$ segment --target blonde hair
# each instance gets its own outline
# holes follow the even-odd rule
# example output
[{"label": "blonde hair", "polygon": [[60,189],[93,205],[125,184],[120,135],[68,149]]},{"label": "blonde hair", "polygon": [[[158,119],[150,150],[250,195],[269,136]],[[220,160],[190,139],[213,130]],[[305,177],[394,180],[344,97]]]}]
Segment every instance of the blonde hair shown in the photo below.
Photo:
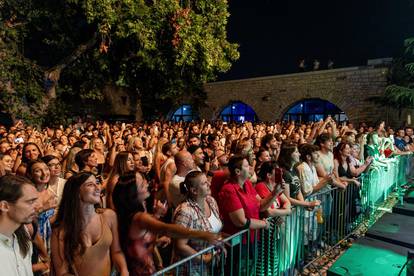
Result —
[{"label": "blonde hair", "polygon": [[66,159],[66,165],[64,169],[64,173],[65,172],[71,171],[74,164],[76,164],[75,161],[75,157],[78,152],[82,150],[82,149],[78,147],[75,147],[71,148]]}]

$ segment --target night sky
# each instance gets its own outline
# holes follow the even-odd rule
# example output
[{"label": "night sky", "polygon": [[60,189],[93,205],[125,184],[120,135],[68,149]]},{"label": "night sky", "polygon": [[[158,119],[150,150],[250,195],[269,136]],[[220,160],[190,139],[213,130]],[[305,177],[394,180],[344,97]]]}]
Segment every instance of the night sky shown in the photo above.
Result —
[{"label": "night sky", "polygon": [[367,59],[396,56],[402,52],[404,39],[414,35],[414,0],[350,0],[344,1],[328,0],[258,0],[254,1],[234,0],[229,0],[231,14],[228,26],[228,39],[239,44],[240,58],[228,72],[219,76],[219,80],[228,80],[264,76],[297,72],[299,58],[307,58],[308,68],[316,57],[321,61],[321,70],[326,67],[328,59],[333,59],[336,68],[362,65],[366,65]]}]

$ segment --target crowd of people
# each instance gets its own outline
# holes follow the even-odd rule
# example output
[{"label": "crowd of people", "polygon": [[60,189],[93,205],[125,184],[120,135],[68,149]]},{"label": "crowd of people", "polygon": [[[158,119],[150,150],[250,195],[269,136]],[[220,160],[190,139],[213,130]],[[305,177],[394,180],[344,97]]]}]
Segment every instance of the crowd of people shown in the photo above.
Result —
[{"label": "crowd of people", "polygon": [[[212,244],[216,244],[218,249],[194,260],[191,268],[194,272],[204,264],[210,264],[225,251],[219,240],[244,229],[269,229],[268,217],[277,217],[282,225],[284,216],[293,216],[293,205],[313,213],[321,205],[328,211],[329,200],[309,200],[313,194],[334,187],[345,190],[349,185],[360,186],[359,175],[373,167],[387,166],[393,155],[411,154],[414,150],[414,129],[408,126],[395,131],[381,122],[374,126],[361,125],[356,127],[351,123],[337,124],[329,115],[325,120],[300,124],[293,122],[258,123],[192,122],[111,123],[78,121],[69,126],[49,127],[41,129],[19,122],[8,128],[0,125],[0,259],[3,275],[110,275],[115,271],[121,275],[150,275],[162,268],[194,254]],[[179,273],[189,275],[185,265]]]}]

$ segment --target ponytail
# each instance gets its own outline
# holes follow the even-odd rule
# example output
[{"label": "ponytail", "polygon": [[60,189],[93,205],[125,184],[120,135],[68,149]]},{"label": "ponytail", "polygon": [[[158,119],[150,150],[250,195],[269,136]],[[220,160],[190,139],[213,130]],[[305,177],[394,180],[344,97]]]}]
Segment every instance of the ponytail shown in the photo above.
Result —
[{"label": "ponytail", "polygon": [[180,183],[179,187],[180,189],[180,193],[187,197],[190,197],[191,195],[189,190],[197,185],[197,181],[196,181],[203,173],[200,171],[190,171],[186,176],[184,181]]}]

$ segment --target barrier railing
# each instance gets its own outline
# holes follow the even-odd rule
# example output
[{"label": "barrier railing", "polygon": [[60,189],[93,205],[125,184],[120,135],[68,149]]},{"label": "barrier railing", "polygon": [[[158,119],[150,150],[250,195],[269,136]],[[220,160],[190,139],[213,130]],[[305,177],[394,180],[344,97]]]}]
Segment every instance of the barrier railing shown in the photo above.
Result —
[{"label": "barrier railing", "polygon": [[[389,159],[387,166],[373,167],[360,177],[361,187],[351,184],[344,190],[333,188],[328,188],[310,196],[305,200],[321,200],[321,206],[312,211],[297,207],[293,208],[291,215],[283,218],[283,222],[278,218],[271,218],[272,226],[267,230],[244,230],[224,239],[227,254],[217,252],[217,247],[211,246],[168,267],[155,273],[154,275],[256,275],[296,275],[306,264],[322,254],[352,233],[362,220],[369,218],[381,203],[386,200],[390,192],[407,182],[407,178],[411,172],[412,160],[412,155],[407,156],[399,156]],[[206,264],[202,255],[211,254],[216,256]]]},{"label": "barrier railing", "polygon": [[407,156],[398,156],[387,160],[387,163],[381,166],[372,166],[369,171],[361,175],[359,179],[361,184],[359,187],[351,182],[345,190],[336,188],[321,192],[310,196],[307,200],[312,201],[317,199],[321,201],[321,207],[313,212],[305,211],[303,219],[304,231],[304,259],[305,263],[323,254],[325,250],[329,249],[348,236],[358,227],[363,220],[368,219],[369,224],[373,223],[375,218],[374,214],[380,204],[384,202],[392,190],[397,190],[406,183],[410,170],[406,170],[411,165],[412,159],[411,155]]},{"label": "barrier railing", "polygon": [[[210,246],[200,251],[195,254],[182,259],[176,263],[153,274],[153,276],[170,275],[191,275],[196,276],[225,275],[254,275],[256,266],[258,241],[257,232],[246,229],[224,239],[219,246]],[[208,255],[213,256],[209,262],[205,262],[203,257]],[[251,237],[251,232],[253,232],[254,237]]]},{"label": "barrier railing", "polygon": [[259,253],[256,265],[256,275],[294,275],[297,268],[296,265],[300,259],[302,259],[302,253],[303,229],[302,213],[304,209],[298,208],[292,208],[292,212],[291,215],[282,218],[282,220],[276,218],[272,218],[272,227],[267,230],[260,230],[258,249]]}]

